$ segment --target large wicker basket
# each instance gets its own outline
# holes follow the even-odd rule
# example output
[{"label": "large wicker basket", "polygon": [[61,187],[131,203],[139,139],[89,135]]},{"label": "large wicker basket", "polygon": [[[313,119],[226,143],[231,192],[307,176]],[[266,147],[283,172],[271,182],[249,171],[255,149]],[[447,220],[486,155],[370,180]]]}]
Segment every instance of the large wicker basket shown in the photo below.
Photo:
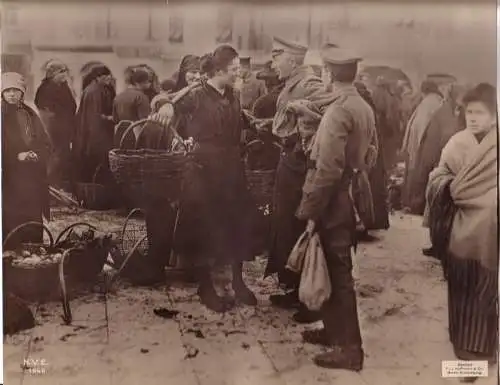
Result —
[{"label": "large wicker basket", "polygon": [[[58,273],[58,263],[49,263],[34,265],[25,265],[13,264],[13,260],[3,257],[4,281],[4,289],[24,300],[31,302],[46,302],[58,300],[60,297]],[[3,244],[3,250],[12,250],[18,253],[25,251],[33,252],[43,246],[49,254],[61,252],[63,250],[54,247],[54,239],[49,229],[41,223],[37,222],[27,222],[13,229],[5,238]],[[44,243],[39,244],[31,243],[24,243],[11,248],[9,244],[14,237],[22,230],[29,227],[41,227],[48,236],[48,244]]]},{"label": "large wicker basket", "polygon": [[[272,203],[276,170],[276,168],[266,169],[254,169],[249,160],[249,158],[254,150],[266,144],[262,141],[257,139],[248,143],[245,149],[245,154],[246,176],[248,187],[258,207],[268,206]],[[277,143],[273,143],[273,147],[277,152],[281,151],[281,147]]]},{"label": "large wicker basket", "polygon": [[[191,159],[187,150],[182,152],[173,152],[165,150],[145,149],[122,149],[124,140],[133,129],[148,122],[148,118],[130,125],[123,135],[120,148],[111,150],[109,154],[110,169],[116,181],[127,197],[132,200],[137,207],[142,207],[149,202],[161,200],[176,201],[180,198],[184,169]],[[184,143],[172,127],[167,127],[174,132],[174,136],[179,142]]]}]

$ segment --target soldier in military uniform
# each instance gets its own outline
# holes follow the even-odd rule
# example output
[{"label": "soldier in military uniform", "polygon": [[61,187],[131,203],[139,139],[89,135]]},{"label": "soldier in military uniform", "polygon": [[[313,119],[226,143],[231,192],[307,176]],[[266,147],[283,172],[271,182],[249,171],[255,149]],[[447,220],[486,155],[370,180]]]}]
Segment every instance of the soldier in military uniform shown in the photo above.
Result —
[{"label": "soldier in military uniform", "polygon": [[[300,234],[304,231],[306,222],[295,217],[295,213],[299,205],[306,173],[306,158],[299,133],[299,124],[297,115],[290,108],[292,101],[307,99],[325,92],[325,87],[320,78],[315,75],[312,69],[303,65],[307,47],[275,37],[273,43],[272,55],[274,64],[279,76],[285,83],[277,99],[277,108],[272,127],[272,133],[281,140],[284,149],[277,170],[273,203],[273,211],[270,255],[266,271],[266,276],[277,273],[281,284],[286,286],[291,291],[283,295],[271,295],[270,300],[277,307],[294,308],[299,306],[298,297],[298,277],[285,269],[286,263],[290,253]],[[298,313],[293,316],[297,322],[314,322],[319,316],[317,312],[310,312],[302,306]]]},{"label": "soldier in military uniform", "polygon": [[303,195],[297,214],[298,220],[307,221],[306,231],[318,232],[324,250],[332,288],[332,294],[321,310],[324,328],[303,332],[304,342],[325,345],[331,347],[331,351],[316,356],[314,360],[317,366],[358,371],[362,369],[364,356],[358,318],[352,270],[351,247],[356,246],[355,233],[355,218],[352,200],[349,194],[349,186],[355,170],[367,170],[370,160],[378,150],[374,112],[359,94],[353,84],[360,58],[339,48],[325,48],[321,53],[325,68],[328,72],[335,98],[324,114],[313,143]]},{"label": "soldier in military uniform", "polygon": [[250,57],[240,57],[240,78],[238,81],[236,86],[239,92],[240,96],[240,102],[242,108],[251,111],[256,100],[260,97],[266,94],[266,90],[265,83],[261,80],[257,79],[255,75],[252,72],[251,68]]}]

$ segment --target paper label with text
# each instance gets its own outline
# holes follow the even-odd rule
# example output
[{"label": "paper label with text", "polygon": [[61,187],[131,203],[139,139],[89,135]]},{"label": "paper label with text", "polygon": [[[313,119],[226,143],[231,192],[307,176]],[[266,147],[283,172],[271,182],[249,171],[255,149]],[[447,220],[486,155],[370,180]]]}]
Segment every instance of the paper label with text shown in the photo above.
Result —
[{"label": "paper label with text", "polygon": [[453,361],[442,361],[442,377],[488,377],[488,361],[463,361],[455,360]]}]

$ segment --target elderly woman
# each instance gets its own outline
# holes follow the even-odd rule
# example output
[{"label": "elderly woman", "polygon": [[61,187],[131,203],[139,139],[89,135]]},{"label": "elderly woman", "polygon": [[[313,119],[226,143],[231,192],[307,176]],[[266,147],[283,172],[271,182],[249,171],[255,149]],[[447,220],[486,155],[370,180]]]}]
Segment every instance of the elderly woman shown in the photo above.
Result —
[{"label": "elderly woman", "polygon": [[178,72],[176,85],[173,91],[177,92],[181,90],[191,84],[198,81],[200,78],[200,73],[201,69],[200,64],[200,57],[193,55],[185,55],[181,61]]},{"label": "elderly woman", "polygon": [[[49,204],[49,193],[47,179],[47,159],[50,152],[50,141],[37,114],[23,102],[26,86],[24,78],[19,73],[4,73],[2,77],[1,90],[2,133],[2,211],[3,238],[19,225],[31,221],[42,222],[42,216],[48,219],[50,215]],[[14,243],[27,242],[40,242],[42,238],[42,228],[28,228],[17,236]],[[10,247],[13,243],[9,243]]]},{"label": "elderly woman", "polygon": [[76,103],[72,91],[68,82],[69,78],[69,68],[63,63],[52,59],[47,65],[45,77],[37,90],[35,98],[35,104],[39,111],[46,128],[51,138],[54,149],[51,161],[51,166],[49,170],[49,179],[52,184],[59,185],[70,180],[71,172],[71,157],[70,146],[74,133],[75,125]]},{"label": "elderly woman", "polygon": [[229,309],[233,304],[217,295],[211,277],[210,263],[214,262],[219,264],[230,263],[233,269],[233,279],[232,284],[237,300],[249,305],[255,305],[257,301],[254,295],[244,283],[242,275],[242,261],[252,259],[251,218],[253,214],[253,204],[247,189],[240,145],[243,127],[242,113],[239,100],[233,87],[239,73],[238,53],[230,46],[224,45],[217,48],[205,63],[204,71],[209,75],[209,79],[202,81],[174,105],[166,104],[160,109],[157,119],[168,118],[178,114],[184,114],[189,116],[186,127],[186,136],[193,137],[197,145],[194,155],[198,167],[193,167],[186,182],[181,209],[177,246],[182,256],[191,257],[206,268],[199,270],[199,294],[202,304],[215,311],[223,312]]},{"label": "elderly woman", "polygon": [[73,149],[75,161],[79,168],[78,172],[78,180],[82,182],[92,182],[94,174],[97,168],[101,165],[106,169],[108,160],[108,152],[113,146],[113,142],[114,126],[112,117],[112,113],[114,96],[114,80],[108,67],[102,64],[95,64],[84,81],[90,82],[83,91],[77,114],[77,127]]},{"label": "elderly woman", "polygon": [[[168,79],[176,84],[172,86],[167,86],[166,81],[163,82],[163,87],[166,88],[165,92],[155,97],[151,104],[153,110],[157,110],[166,100],[170,100],[178,94],[187,92],[188,87],[194,87],[200,79],[201,65],[199,57],[194,55],[187,55],[182,58],[179,69],[176,73],[175,78]],[[172,125],[175,129],[182,137],[187,138],[185,129],[187,124],[188,115],[183,114],[175,116],[175,121]]]},{"label": "elderly woman", "polygon": [[442,261],[448,284],[449,334],[457,358],[463,360],[495,360],[498,340],[497,332],[498,270],[497,210],[498,200],[497,138],[496,89],[488,84],[480,84],[465,95],[463,100],[465,108],[466,129],[455,134],[444,147],[438,167],[430,175],[427,196],[429,207],[429,222],[434,250]]}]

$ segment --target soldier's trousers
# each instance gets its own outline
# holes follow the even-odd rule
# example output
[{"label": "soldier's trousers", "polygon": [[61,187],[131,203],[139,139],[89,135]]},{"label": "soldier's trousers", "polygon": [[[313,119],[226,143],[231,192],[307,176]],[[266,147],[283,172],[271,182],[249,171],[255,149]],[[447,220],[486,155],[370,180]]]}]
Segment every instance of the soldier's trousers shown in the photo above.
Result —
[{"label": "soldier's trousers", "polygon": [[354,289],[354,281],[352,275],[352,262],[351,251],[349,247],[341,248],[332,245],[332,230],[326,230],[320,229],[320,237],[326,260],[328,267],[332,290],[331,296],[322,307],[321,312],[323,323],[331,343],[336,346],[343,347],[361,347],[362,345],[358,316],[355,290]]}]

